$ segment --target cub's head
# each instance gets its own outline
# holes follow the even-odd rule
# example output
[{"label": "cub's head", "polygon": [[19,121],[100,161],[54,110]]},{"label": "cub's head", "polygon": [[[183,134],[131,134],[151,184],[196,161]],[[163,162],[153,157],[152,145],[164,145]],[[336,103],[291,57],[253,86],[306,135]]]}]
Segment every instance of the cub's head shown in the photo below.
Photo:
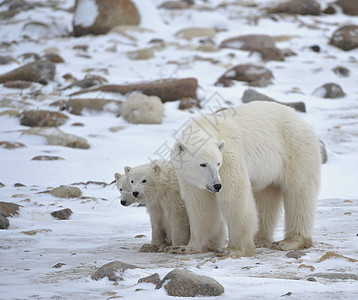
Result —
[{"label": "cub's head", "polygon": [[199,144],[187,145],[182,142],[178,141],[174,144],[171,153],[171,162],[178,175],[189,183],[194,184],[201,189],[206,189],[213,193],[219,192],[222,186],[219,171],[222,161],[222,153],[226,145],[225,141],[218,141],[210,140],[201,146]]},{"label": "cub's head", "polygon": [[154,163],[155,164],[151,163],[133,168],[125,167],[125,171],[128,176],[131,187],[132,192],[132,196],[139,201],[145,202],[144,203],[150,199],[150,194],[155,193],[157,186],[156,187],[157,181],[154,179],[160,174],[161,170],[159,165]]},{"label": "cub's head", "polygon": [[131,185],[130,185],[128,176],[126,174],[122,175],[124,174],[115,173],[114,175],[116,182],[117,187],[121,195],[121,201],[120,201],[123,206],[128,206],[132,204],[136,199],[132,196]]}]

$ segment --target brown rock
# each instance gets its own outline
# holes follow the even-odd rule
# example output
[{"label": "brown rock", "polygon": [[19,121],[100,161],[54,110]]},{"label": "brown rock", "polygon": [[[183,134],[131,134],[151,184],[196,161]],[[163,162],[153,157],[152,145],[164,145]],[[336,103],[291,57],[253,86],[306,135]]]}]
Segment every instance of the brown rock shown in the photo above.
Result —
[{"label": "brown rock", "polygon": [[20,120],[20,124],[26,126],[35,127],[57,127],[63,125],[68,119],[68,117],[64,114],[59,112],[42,110],[28,110],[30,111],[25,111],[23,112]]},{"label": "brown rock", "polygon": [[172,9],[185,9],[189,8],[189,3],[185,1],[167,1],[163,3],[157,8]]},{"label": "brown rock", "polygon": [[97,113],[102,112],[111,112],[117,115],[120,114],[120,108],[123,101],[104,99],[70,99],[66,104],[65,109],[71,113],[77,115],[82,115],[86,111],[90,113],[97,112]]},{"label": "brown rock", "polygon": [[200,102],[196,99],[187,97],[180,99],[179,107],[178,107],[180,110],[184,110],[194,108],[192,107],[201,108]]},{"label": "brown rock", "polygon": [[44,55],[44,58],[54,63],[63,63],[65,62],[63,58],[59,55],[56,53],[48,53]]},{"label": "brown rock", "polygon": [[63,160],[64,160],[64,158],[57,156],[41,155],[39,155],[34,157],[30,160],[46,161]]},{"label": "brown rock", "polygon": [[89,4],[87,0],[76,0],[75,11],[73,23],[74,32],[75,36],[81,36],[87,34],[93,34],[97,35],[106,33],[116,26],[121,25],[139,25],[140,21],[140,16],[136,7],[130,0],[95,0],[96,6],[92,9],[97,10],[97,15],[91,24],[83,24],[81,17],[83,10],[87,8]]},{"label": "brown rock", "polygon": [[320,87],[315,90],[312,94],[312,95],[317,97],[333,99],[340,98],[344,97],[346,95],[342,89],[338,84],[332,83],[327,83]]},{"label": "brown rock", "polygon": [[20,80],[17,80],[13,81],[8,81],[4,83],[4,87],[8,88],[17,89],[25,89],[30,87],[31,86],[31,82],[27,81]]},{"label": "brown rock", "polygon": [[354,0],[339,0],[334,3],[339,6],[340,6],[345,14],[350,15],[358,15],[358,1]]},{"label": "brown rock", "polygon": [[151,82],[147,82],[135,84],[123,85],[105,85],[94,89],[90,89],[85,91],[80,91],[72,94],[71,96],[95,91],[100,91],[105,92],[126,94],[135,91],[140,91],[144,94],[150,96],[154,95],[159,97],[163,102],[174,101],[185,97],[189,97],[196,98],[196,92],[198,84],[197,79],[193,78],[185,78],[183,79],[167,79],[159,80]]},{"label": "brown rock", "polygon": [[306,255],[305,253],[297,250],[292,250],[294,251],[291,251],[287,253],[286,252],[286,257],[290,258],[294,258],[296,259],[301,258],[301,257]]},{"label": "brown rock", "polygon": [[72,213],[72,210],[68,208],[67,208],[65,209],[64,209],[52,212],[51,215],[55,218],[59,219],[60,220],[68,220]]},{"label": "brown rock", "polygon": [[82,191],[78,188],[77,187],[67,186],[62,185],[49,191],[50,194],[55,197],[62,198],[76,198],[81,196],[82,195]]},{"label": "brown rock", "polygon": [[39,61],[32,62],[0,76],[0,84],[9,81],[14,81],[21,80],[33,82],[38,82],[44,84],[54,79],[56,69],[55,64],[47,60],[37,60]]},{"label": "brown rock", "polygon": [[272,8],[268,8],[267,11],[269,13],[286,13],[290,14],[309,15],[319,15],[320,13],[320,4],[318,3],[314,0],[289,0],[289,1],[281,3],[276,6]]},{"label": "brown rock", "polygon": [[1,215],[5,217],[9,217],[14,216],[18,214],[18,210],[22,206],[15,203],[7,202],[0,202],[0,215]]},{"label": "brown rock", "polygon": [[115,261],[104,265],[97,270],[91,277],[92,280],[98,280],[103,278],[106,277],[110,280],[113,281],[123,280],[124,279],[120,275],[116,275],[119,273],[123,273],[125,270],[138,268],[137,266],[128,264],[119,261]]},{"label": "brown rock", "polygon": [[348,25],[341,27],[334,32],[331,38],[330,43],[332,45],[345,51],[348,51],[354,49],[358,47],[358,26],[356,25]]},{"label": "brown rock", "polygon": [[22,143],[18,142],[14,142],[0,141],[0,147],[7,149],[14,149],[18,148],[27,147]]},{"label": "brown rock", "polygon": [[158,273],[155,273],[149,276],[144,278],[140,278],[137,283],[139,284],[140,283],[144,283],[142,282],[148,283],[152,283],[156,285],[160,283],[160,281],[161,281]]}]

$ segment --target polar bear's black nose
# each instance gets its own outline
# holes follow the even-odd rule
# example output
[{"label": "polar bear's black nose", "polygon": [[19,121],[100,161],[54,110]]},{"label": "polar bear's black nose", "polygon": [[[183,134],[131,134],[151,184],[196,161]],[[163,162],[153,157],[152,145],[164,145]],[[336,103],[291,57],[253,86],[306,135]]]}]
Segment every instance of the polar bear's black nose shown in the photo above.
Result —
[{"label": "polar bear's black nose", "polygon": [[132,196],[136,197],[140,194],[136,191],[131,193],[134,195]]},{"label": "polar bear's black nose", "polygon": [[126,205],[127,201],[125,200],[121,200],[121,203],[124,207]]},{"label": "polar bear's black nose", "polygon": [[222,186],[221,184],[216,184],[215,183],[214,188],[216,191],[220,191],[220,190]]}]

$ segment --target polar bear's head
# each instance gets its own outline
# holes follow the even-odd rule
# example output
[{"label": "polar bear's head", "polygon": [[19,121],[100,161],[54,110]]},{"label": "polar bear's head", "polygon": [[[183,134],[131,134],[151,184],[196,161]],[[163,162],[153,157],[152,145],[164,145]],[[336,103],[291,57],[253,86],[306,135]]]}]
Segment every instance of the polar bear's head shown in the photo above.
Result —
[{"label": "polar bear's head", "polygon": [[130,186],[128,175],[124,174],[115,173],[114,176],[116,181],[116,185],[121,195],[121,201],[120,201],[123,206],[128,206],[135,202],[136,200],[132,195],[131,184]]},{"label": "polar bear's head", "polygon": [[219,192],[222,186],[219,171],[222,161],[222,153],[226,145],[225,140],[218,141],[211,139],[201,146],[186,144],[180,141],[175,143],[171,152],[171,162],[177,174],[189,183],[194,184],[201,189],[206,189],[213,193]]},{"label": "polar bear's head", "polygon": [[125,171],[128,176],[131,187],[132,192],[132,196],[140,202],[144,202],[144,203],[148,202],[152,198],[151,195],[155,193],[157,188],[157,182],[156,177],[160,175],[161,169],[159,165],[154,163],[150,163],[133,168],[125,167]]}]

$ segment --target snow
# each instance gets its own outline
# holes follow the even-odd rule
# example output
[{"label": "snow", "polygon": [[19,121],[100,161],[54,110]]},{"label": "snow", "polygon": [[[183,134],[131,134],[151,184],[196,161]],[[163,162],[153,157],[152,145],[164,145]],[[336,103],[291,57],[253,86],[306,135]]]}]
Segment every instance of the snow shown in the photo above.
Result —
[{"label": "snow", "polygon": [[[127,299],[168,299],[165,289],[155,290],[153,285],[146,283],[136,284],[138,279],[157,272],[162,278],[174,268],[184,267],[196,273],[214,278],[224,286],[226,292],[216,299],[276,299],[291,292],[290,299],[312,298],[317,299],[358,299],[357,280],[333,280],[315,276],[314,273],[358,273],[358,264],[339,257],[317,262],[323,255],[330,251],[358,260],[358,151],[358,121],[357,64],[358,50],[343,51],[327,44],[339,24],[358,23],[358,17],[343,14],[315,16],[281,16],[274,20],[263,15],[261,7],[268,6],[267,1],[256,0],[257,7],[240,5],[237,1],[208,0],[195,2],[206,10],[192,9],[180,11],[168,11],[156,8],[164,1],[134,1],[142,17],[140,26],[151,31],[127,31],[134,40],[116,33],[75,38],[62,34],[72,30],[73,15],[67,9],[74,5],[74,0],[61,0],[60,10],[44,7],[22,12],[9,20],[1,20],[0,41],[8,43],[0,45],[0,55],[10,55],[19,60],[19,64],[0,65],[0,75],[23,64],[20,55],[30,52],[45,54],[47,49],[55,47],[66,62],[57,66],[55,81],[45,86],[35,84],[22,91],[0,87],[0,103],[11,102],[11,107],[0,107],[0,141],[23,142],[27,147],[10,150],[0,148],[0,182],[6,186],[0,188],[0,201],[22,204],[19,215],[9,219],[10,228],[0,231],[0,290],[2,299],[106,299],[120,297]],[[256,257],[219,259],[212,253],[181,256],[163,253],[142,253],[138,251],[142,244],[150,242],[151,230],[148,216],[144,207],[122,207],[119,202],[119,193],[114,184],[103,187],[95,184],[77,185],[82,191],[84,199],[61,199],[42,192],[58,186],[90,181],[112,182],[115,172],[123,173],[124,166],[136,166],[167,155],[178,131],[189,119],[201,113],[210,113],[213,108],[227,105],[228,100],[233,106],[242,105],[241,96],[249,86],[239,81],[231,88],[215,87],[214,82],[230,68],[242,63],[260,63],[272,71],[274,75],[273,85],[255,90],[282,102],[305,101],[307,112],[300,114],[314,129],[327,148],[328,162],[322,166],[322,182],[318,203],[313,247],[302,251],[307,254],[299,259],[287,258],[285,252],[268,249],[258,249]],[[20,135],[27,127],[20,125],[19,119],[1,114],[8,109],[58,109],[48,105],[59,100],[67,100],[78,88],[58,90],[69,85],[62,76],[67,72],[80,80],[88,74],[99,75],[116,84],[132,83],[168,78],[196,77],[199,81],[198,96],[205,104],[202,110],[182,111],[177,110],[178,101],[165,104],[165,114],[162,125],[133,125],[112,113],[110,104],[103,113],[76,116],[64,111],[70,119],[60,128],[64,132],[86,138],[91,146],[87,150],[45,145],[43,137]],[[275,43],[279,49],[291,48],[298,56],[287,57],[283,62],[260,62],[260,58],[245,51],[226,49],[210,53],[194,50],[198,41],[176,40],[175,33],[184,28],[197,26],[220,29],[213,40],[218,44],[225,39],[248,34],[264,34],[289,37]],[[123,273],[124,280],[115,285],[106,278],[95,282],[89,278],[98,267],[115,259],[142,267]],[[148,42],[155,38],[162,38],[168,45],[155,53],[152,59],[140,61],[129,60],[125,53],[152,46]],[[311,92],[329,81],[339,84],[347,95],[342,99],[323,99]],[[54,220],[50,212],[68,207],[74,212],[68,221]],[[126,96],[100,92],[94,92],[80,97],[125,100]],[[55,155],[65,158],[59,161],[31,161],[35,155]],[[351,70],[351,77],[338,77],[331,69],[341,65]],[[26,37],[21,30],[26,23],[40,21],[48,26],[44,32],[39,26],[26,26]],[[284,226],[282,221],[276,233],[275,239],[283,238]],[[81,22],[93,20],[93,10],[88,10]],[[321,53],[313,52],[308,48],[314,44],[321,46]],[[25,235],[24,231],[47,229],[34,235]],[[73,48],[80,45],[88,45],[87,53]],[[124,127],[117,132],[110,131],[111,127]],[[58,263],[66,263],[60,269],[52,268]],[[23,183],[25,187],[14,187],[15,183]],[[310,277],[316,277],[316,282],[306,281]],[[6,5],[1,5],[0,12],[6,11]],[[321,0],[321,7],[331,1]],[[80,122],[85,126],[71,126]],[[198,56],[211,60],[198,60]],[[144,238],[134,238],[143,233]],[[108,51],[113,45],[116,51]]]},{"label": "snow", "polygon": [[74,25],[79,26],[85,27],[89,27],[94,24],[95,21],[98,15],[98,9],[97,4],[95,0],[82,0],[78,1],[78,2],[74,17]]}]

